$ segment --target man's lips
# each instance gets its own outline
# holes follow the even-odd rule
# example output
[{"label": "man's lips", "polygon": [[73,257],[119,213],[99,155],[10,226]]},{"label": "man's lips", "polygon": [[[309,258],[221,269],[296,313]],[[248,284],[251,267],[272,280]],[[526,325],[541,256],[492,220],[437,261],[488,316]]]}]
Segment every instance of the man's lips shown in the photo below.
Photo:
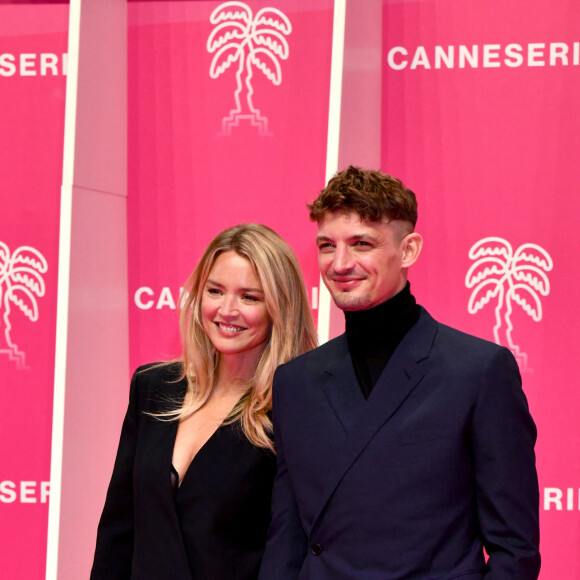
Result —
[{"label": "man's lips", "polygon": [[354,287],[365,279],[361,277],[345,277],[335,276],[330,278],[330,279],[335,286],[346,289]]}]

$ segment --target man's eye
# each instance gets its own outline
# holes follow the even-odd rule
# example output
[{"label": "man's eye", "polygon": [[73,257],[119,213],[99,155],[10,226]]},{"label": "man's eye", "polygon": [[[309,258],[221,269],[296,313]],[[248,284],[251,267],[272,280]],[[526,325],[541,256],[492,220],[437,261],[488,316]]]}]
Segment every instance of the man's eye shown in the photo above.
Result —
[{"label": "man's eye", "polygon": [[360,247],[370,248],[371,246],[371,244],[370,243],[365,241],[360,240],[355,243],[355,246]]},{"label": "man's eye", "polygon": [[318,248],[319,252],[330,251],[332,250],[333,246],[331,243],[322,243],[318,245]]}]

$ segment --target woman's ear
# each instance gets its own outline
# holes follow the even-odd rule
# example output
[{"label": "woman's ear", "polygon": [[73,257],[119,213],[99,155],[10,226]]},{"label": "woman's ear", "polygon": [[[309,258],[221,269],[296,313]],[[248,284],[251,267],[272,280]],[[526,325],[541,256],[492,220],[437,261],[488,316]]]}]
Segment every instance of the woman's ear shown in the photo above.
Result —
[{"label": "woman's ear", "polygon": [[418,232],[412,232],[403,238],[403,252],[402,267],[407,268],[413,265],[417,260],[421,252],[423,245],[423,238]]}]

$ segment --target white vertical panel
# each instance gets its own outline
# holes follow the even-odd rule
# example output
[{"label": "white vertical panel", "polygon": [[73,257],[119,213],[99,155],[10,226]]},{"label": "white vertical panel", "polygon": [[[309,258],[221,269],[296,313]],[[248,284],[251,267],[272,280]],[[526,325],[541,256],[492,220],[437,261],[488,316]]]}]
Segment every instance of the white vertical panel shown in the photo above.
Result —
[{"label": "white vertical panel", "polygon": [[[326,183],[338,169],[340,135],[341,103],[344,50],[344,43],[346,8],[346,0],[335,0],[333,16],[333,32],[329,105],[328,130],[326,164]],[[329,340],[331,305],[331,297],[321,278],[320,283],[318,318],[318,335],[319,345]]]},{"label": "white vertical panel", "polygon": [[[326,175],[327,182],[336,171],[352,165],[370,169],[380,168],[381,150],[382,33],[382,0],[349,1],[335,0],[331,80]],[[344,331],[344,317],[342,311],[335,306],[321,279],[318,321],[318,334],[320,344]]]},{"label": "white vertical panel", "polygon": [[97,522],[103,501],[127,396],[128,378],[128,311],[126,221],[127,160],[126,117],[126,0],[70,0],[69,47],[60,232],[56,353],[51,466],[51,480],[46,579],[73,580],[89,577]]},{"label": "white vertical panel", "polygon": [[51,457],[49,517],[48,524],[46,579],[56,580],[57,576],[61,489],[62,459],[68,331],[68,307],[70,272],[70,257],[73,171],[74,165],[77,90],[78,78],[78,61],[81,5],[81,0],[71,0],[69,14],[67,77],[65,109],[65,130],[63,164],[63,183],[61,190],[58,279],[54,386]]}]

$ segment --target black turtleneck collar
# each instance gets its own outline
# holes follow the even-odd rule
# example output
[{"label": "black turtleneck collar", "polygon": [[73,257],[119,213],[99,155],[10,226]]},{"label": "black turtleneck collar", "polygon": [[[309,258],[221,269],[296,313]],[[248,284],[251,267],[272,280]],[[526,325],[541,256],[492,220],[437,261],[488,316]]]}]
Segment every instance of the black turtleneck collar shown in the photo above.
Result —
[{"label": "black turtleneck collar", "polygon": [[406,286],[396,295],[377,306],[370,309],[357,311],[345,311],[347,343],[359,384],[366,399],[369,395],[397,346],[419,317],[420,309],[410,291],[410,285],[407,281]]}]

